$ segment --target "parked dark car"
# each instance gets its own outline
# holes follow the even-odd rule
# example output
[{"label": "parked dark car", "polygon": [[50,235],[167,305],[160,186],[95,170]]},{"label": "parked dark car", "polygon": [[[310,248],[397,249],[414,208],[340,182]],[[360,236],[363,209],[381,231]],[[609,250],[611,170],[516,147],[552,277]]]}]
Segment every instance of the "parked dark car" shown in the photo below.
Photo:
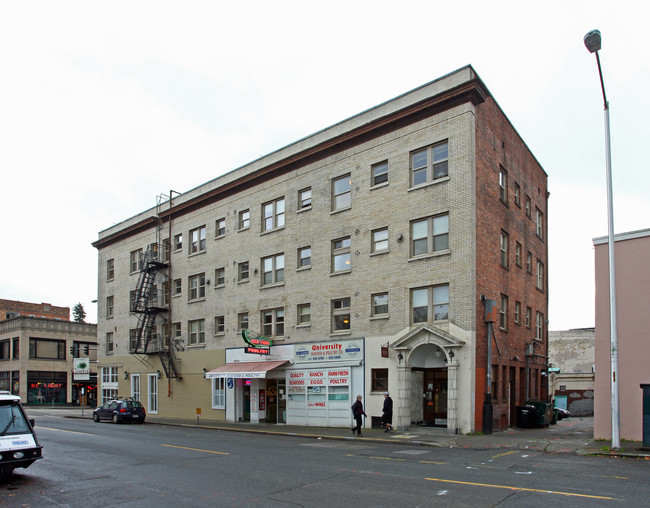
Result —
[{"label": "parked dark car", "polygon": [[563,420],[561,419],[567,418],[571,416],[571,414],[568,410],[559,408],[555,408],[558,412],[558,420]]},{"label": "parked dark car", "polygon": [[143,424],[145,422],[146,412],[142,404],[138,401],[130,398],[124,399],[114,399],[107,402],[93,411],[93,419],[96,423],[102,420],[110,420],[115,424],[127,421]]}]

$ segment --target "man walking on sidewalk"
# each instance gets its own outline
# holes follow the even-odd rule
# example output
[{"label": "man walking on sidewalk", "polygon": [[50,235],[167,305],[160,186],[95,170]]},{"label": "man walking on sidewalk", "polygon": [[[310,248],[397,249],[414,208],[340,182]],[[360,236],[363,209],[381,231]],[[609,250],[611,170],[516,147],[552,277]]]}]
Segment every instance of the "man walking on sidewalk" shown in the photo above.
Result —
[{"label": "man walking on sidewalk", "polygon": [[393,402],[389,394],[389,392],[385,392],[384,395],[385,397],[383,407],[382,423],[386,428],[384,432],[387,433],[392,430],[393,403]]},{"label": "man walking on sidewalk", "polygon": [[363,408],[362,400],[362,396],[358,395],[355,402],[351,407],[356,426],[351,429],[353,434],[357,433],[359,437],[362,437],[361,431],[362,421],[362,416],[367,416]]}]

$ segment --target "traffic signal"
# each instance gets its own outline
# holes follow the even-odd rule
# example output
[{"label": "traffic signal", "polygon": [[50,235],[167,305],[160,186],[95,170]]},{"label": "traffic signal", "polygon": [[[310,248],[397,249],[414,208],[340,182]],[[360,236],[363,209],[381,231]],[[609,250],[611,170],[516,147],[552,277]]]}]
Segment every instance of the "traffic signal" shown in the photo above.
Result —
[{"label": "traffic signal", "polygon": [[89,345],[87,344],[85,345],[84,346],[84,354],[87,355],[89,354]]},{"label": "traffic signal", "polygon": [[70,345],[70,353],[74,358],[74,353],[75,347],[74,345]]}]

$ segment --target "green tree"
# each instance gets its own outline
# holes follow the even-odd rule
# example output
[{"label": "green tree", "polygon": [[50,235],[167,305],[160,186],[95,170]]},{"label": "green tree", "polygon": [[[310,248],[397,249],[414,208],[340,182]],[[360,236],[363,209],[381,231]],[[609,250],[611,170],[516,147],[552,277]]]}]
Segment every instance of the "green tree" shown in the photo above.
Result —
[{"label": "green tree", "polygon": [[73,318],[74,322],[83,323],[85,322],[86,313],[82,304],[83,303],[77,303],[73,308]]}]

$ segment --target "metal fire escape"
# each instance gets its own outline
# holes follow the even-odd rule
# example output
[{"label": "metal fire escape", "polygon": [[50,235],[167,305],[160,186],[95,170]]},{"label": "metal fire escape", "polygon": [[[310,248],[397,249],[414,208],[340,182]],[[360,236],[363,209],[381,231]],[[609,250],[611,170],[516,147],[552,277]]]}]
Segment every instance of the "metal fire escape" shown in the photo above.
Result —
[{"label": "metal fire escape", "polygon": [[[169,299],[169,242],[160,242],[162,223],[159,217],[161,204],[166,196],[158,196],[157,213],[156,242],[148,245],[146,251],[140,255],[139,263],[140,271],[136,289],[131,301],[131,313],[137,315],[138,323],[130,338],[129,351],[145,364],[152,365],[148,360],[148,355],[158,354],[165,374],[169,378],[181,378],[179,361],[175,357],[175,352],[183,349],[181,341],[171,339],[168,315],[170,310],[168,305]],[[163,290],[158,289],[157,279],[164,283]]]}]

